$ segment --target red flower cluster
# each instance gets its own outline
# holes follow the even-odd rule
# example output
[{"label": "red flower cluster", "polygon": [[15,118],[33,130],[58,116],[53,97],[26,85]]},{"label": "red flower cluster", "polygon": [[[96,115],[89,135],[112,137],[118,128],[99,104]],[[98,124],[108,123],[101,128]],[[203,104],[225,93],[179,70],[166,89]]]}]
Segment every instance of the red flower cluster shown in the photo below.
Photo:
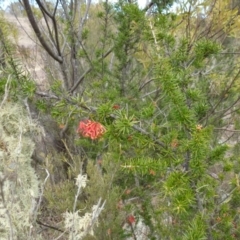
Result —
[{"label": "red flower cluster", "polygon": [[80,121],[79,124],[77,131],[77,133],[81,134],[83,137],[87,137],[92,139],[92,140],[100,138],[106,131],[106,130],[103,125],[102,125],[98,122],[93,121],[89,120],[82,120],[84,121]]},{"label": "red flower cluster", "polygon": [[114,104],[112,108],[115,110],[116,110],[120,109],[120,105],[115,104],[115,106]]},{"label": "red flower cluster", "polygon": [[127,221],[131,226],[134,222],[135,224],[135,220],[136,221],[134,216],[132,215],[130,215],[127,217]]}]

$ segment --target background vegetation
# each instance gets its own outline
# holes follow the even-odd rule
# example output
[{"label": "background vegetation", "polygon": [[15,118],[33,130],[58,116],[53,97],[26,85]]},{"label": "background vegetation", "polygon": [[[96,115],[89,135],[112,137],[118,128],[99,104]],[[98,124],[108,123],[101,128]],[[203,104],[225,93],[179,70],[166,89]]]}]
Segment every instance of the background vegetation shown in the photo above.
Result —
[{"label": "background vegetation", "polygon": [[[24,67],[23,58],[20,62],[17,40],[18,33],[9,22],[2,11],[0,19],[0,106],[1,110],[0,117],[0,176],[1,222],[5,227],[0,232],[1,239],[161,239],[187,240],[240,239],[239,221],[240,201],[239,170],[240,96],[239,44],[238,40],[240,32],[239,1],[204,0],[200,1],[152,1],[142,10],[135,1],[127,1],[91,3],[78,0],[49,2],[37,0],[34,6],[27,0],[11,4],[6,11],[18,17],[25,17],[33,29],[34,39],[41,48],[38,53],[41,57],[41,62],[45,77],[43,85]],[[94,140],[77,133],[79,123],[88,120],[100,123],[106,130],[104,135]],[[31,56],[31,51],[24,55],[25,62]]]}]

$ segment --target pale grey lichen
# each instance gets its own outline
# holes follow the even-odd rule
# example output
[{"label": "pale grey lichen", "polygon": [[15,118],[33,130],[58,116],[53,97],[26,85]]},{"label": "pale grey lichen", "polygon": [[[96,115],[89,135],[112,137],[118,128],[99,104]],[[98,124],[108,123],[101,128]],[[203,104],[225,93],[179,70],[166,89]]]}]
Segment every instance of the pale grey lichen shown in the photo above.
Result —
[{"label": "pale grey lichen", "polygon": [[69,239],[76,239],[80,240],[87,236],[89,234],[93,236],[94,236],[94,227],[98,222],[98,218],[103,209],[104,209],[105,201],[102,203],[101,199],[99,199],[98,203],[92,207],[92,211],[90,212],[85,213],[84,215],[80,216],[80,211],[68,212],[67,211],[64,215],[65,221],[65,229],[69,231]]},{"label": "pale grey lichen", "polygon": [[39,182],[36,174],[31,165],[31,159],[34,149],[34,143],[32,140],[32,136],[39,133],[40,129],[36,123],[30,118],[24,108],[18,104],[4,103],[6,104],[1,105],[0,114],[0,196],[0,239],[32,239],[29,234],[32,227],[33,217],[36,213],[36,200],[39,196]]}]

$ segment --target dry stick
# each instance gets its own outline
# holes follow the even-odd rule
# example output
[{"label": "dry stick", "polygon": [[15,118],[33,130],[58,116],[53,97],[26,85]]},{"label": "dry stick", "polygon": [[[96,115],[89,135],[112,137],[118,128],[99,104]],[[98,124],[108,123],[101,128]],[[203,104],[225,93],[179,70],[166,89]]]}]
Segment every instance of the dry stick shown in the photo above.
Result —
[{"label": "dry stick", "polygon": [[36,223],[45,227],[58,231],[63,233],[64,231],[56,227],[40,222],[42,221],[36,220]]}]

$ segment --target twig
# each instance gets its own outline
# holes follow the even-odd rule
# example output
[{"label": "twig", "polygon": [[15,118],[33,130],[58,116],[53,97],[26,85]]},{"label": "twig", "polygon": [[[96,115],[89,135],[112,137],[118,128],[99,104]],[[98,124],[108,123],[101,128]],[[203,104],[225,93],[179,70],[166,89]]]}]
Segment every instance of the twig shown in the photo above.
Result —
[{"label": "twig", "polygon": [[[82,81],[84,80],[86,74],[87,75],[92,69],[92,67],[89,67],[80,77],[78,80],[70,90],[70,91],[68,92],[73,93]],[[113,48],[110,48],[103,56],[103,58],[105,58],[112,52]]]},{"label": "twig", "polygon": [[32,9],[30,5],[29,0],[25,0],[21,1],[23,2],[27,15],[27,16],[32,27],[38,39],[42,45],[43,47],[51,57],[61,64],[63,63],[63,61],[62,56],[60,56],[54,52],[47,42],[45,41],[44,37],[41,32],[39,28],[38,24],[35,19],[33,14]]},{"label": "twig", "polygon": [[38,224],[51,229],[64,233],[65,231],[62,230],[56,227],[40,222],[42,221],[36,220],[36,224],[37,222]]},{"label": "twig", "polygon": [[153,141],[159,145],[164,148],[166,147],[164,143],[159,140],[154,136],[150,133],[136,125],[133,125],[132,127],[139,132],[150,137]]},{"label": "twig", "polygon": [[234,132],[239,133],[240,131],[240,130],[235,130],[224,128],[217,128],[213,129],[216,131],[219,130],[223,131]]},{"label": "twig", "polygon": [[60,140],[62,141],[64,145],[66,150],[67,150],[67,152],[73,162],[74,160],[74,159],[67,145],[65,140],[64,139]]},{"label": "twig", "polygon": [[40,96],[48,98],[55,99],[60,100],[58,99],[60,98],[55,95],[43,92],[37,91],[35,91],[36,94]]},{"label": "twig", "polygon": [[161,89],[159,88],[157,89],[156,89],[141,96],[141,98],[144,98],[154,93],[159,91]]}]

